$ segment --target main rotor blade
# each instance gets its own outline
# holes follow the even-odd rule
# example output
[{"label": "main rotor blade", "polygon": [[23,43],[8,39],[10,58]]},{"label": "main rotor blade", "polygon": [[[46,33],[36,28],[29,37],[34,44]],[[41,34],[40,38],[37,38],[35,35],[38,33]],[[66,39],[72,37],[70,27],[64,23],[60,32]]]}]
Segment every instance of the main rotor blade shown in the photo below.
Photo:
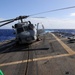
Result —
[{"label": "main rotor blade", "polygon": [[71,9],[75,8],[75,6],[70,6],[72,7],[68,7],[56,9],[47,11],[37,13],[29,15],[29,16],[33,16],[46,13],[58,11],[63,10]]},{"label": "main rotor blade", "polygon": [[[5,22],[7,23],[5,23],[0,25],[0,27],[1,27],[8,24],[13,22],[17,20],[21,20],[30,16],[20,16],[18,17],[17,17],[13,19],[6,20],[2,21],[0,21],[0,23]],[[6,22],[7,21],[9,22]]]},{"label": "main rotor blade", "polygon": [[0,27],[1,27],[10,23],[14,22],[16,20],[12,20],[8,22],[0,25]]},{"label": "main rotor blade", "polygon": [[13,20],[14,19],[8,19],[10,20],[6,20],[0,21],[0,23],[1,23]]},{"label": "main rotor blade", "polygon": [[0,23],[10,21],[14,20],[18,20],[23,19],[28,17],[30,16],[21,16],[11,19],[0,21]]}]

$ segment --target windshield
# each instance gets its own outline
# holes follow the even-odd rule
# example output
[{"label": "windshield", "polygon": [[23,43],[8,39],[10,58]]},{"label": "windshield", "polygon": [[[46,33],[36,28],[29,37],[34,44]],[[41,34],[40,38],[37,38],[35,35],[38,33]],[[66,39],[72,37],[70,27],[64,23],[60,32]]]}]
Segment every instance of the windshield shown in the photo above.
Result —
[{"label": "windshield", "polygon": [[28,26],[24,26],[24,30],[26,31],[29,30]]},{"label": "windshield", "polygon": [[28,25],[30,26],[24,26],[24,30],[26,31],[29,30],[33,30],[34,28],[34,26],[32,25]]},{"label": "windshield", "polygon": [[23,28],[18,28],[17,31],[17,33],[20,33],[24,31]]}]

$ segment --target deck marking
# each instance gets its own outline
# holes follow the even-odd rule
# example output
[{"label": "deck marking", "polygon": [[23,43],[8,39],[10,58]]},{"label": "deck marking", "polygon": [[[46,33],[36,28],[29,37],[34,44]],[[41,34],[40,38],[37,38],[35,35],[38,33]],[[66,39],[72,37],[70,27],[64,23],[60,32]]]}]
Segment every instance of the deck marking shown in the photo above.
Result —
[{"label": "deck marking", "polygon": [[61,54],[61,55],[49,56],[45,57],[37,58],[26,60],[24,60],[12,62],[0,64],[0,68],[2,66],[6,66],[19,64],[30,62],[40,61],[45,60],[57,58],[69,56],[73,55],[75,54]]},{"label": "deck marking", "polygon": [[[51,40],[48,42],[55,42],[57,40]],[[62,38],[61,40],[66,40],[66,38]]]},{"label": "deck marking", "polygon": [[69,54],[74,54],[75,52],[69,47],[58,38],[58,37],[51,33],[56,39],[62,46]]},{"label": "deck marking", "polygon": [[56,39],[63,47],[69,54],[63,54],[59,55],[51,56],[44,57],[31,59],[27,60],[25,60],[21,61],[23,60],[19,61],[12,62],[0,64],[0,66],[5,66],[14,65],[18,64],[27,63],[28,60],[28,62],[39,61],[51,59],[63,57],[70,56],[75,54],[75,52],[69,47],[58,38],[53,34],[51,33]]}]

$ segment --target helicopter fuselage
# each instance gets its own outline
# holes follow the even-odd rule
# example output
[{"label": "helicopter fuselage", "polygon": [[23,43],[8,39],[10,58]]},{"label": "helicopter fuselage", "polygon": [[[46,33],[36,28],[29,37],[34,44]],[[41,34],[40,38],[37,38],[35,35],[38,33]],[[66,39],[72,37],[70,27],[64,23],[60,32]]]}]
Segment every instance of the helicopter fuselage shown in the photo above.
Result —
[{"label": "helicopter fuselage", "polygon": [[37,38],[37,31],[33,25],[31,24],[32,25],[25,23],[18,23],[14,25],[15,32],[16,36],[16,41],[21,44],[25,43],[29,43],[35,41]]}]

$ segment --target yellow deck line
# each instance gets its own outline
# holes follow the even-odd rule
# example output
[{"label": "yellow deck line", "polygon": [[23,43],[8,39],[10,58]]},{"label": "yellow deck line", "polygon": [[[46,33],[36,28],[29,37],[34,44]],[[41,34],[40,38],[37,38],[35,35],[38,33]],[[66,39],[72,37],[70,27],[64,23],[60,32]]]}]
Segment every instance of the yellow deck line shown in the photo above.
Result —
[{"label": "yellow deck line", "polygon": [[56,39],[62,46],[69,54],[74,54],[75,52],[69,47],[58,38],[58,37],[51,33]]},{"label": "yellow deck line", "polygon": [[64,54],[52,56],[49,56],[37,58],[26,60],[24,60],[12,62],[0,64],[0,68],[2,66],[6,66],[19,64],[26,63],[26,62],[39,61],[51,59],[62,57],[70,56],[75,54],[75,52],[69,47],[58,38],[53,34],[51,33],[56,39],[63,47],[69,54]]},{"label": "yellow deck line", "polygon": [[[51,40],[48,42],[53,42],[58,41],[56,39],[55,40]],[[66,38],[62,38],[61,40],[66,40]]]},{"label": "yellow deck line", "polygon": [[19,64],[30,62],[34,62],[32,61],[36,62],[34,61],[39,61],[51,59],[63,57],[74,55],[75,54],[61,54],[61,55],[49,56],[45,57],[37,58],[26,60],[24,60],[12,62],[0,64],[0,68],[2,66],[7,66]]}]

